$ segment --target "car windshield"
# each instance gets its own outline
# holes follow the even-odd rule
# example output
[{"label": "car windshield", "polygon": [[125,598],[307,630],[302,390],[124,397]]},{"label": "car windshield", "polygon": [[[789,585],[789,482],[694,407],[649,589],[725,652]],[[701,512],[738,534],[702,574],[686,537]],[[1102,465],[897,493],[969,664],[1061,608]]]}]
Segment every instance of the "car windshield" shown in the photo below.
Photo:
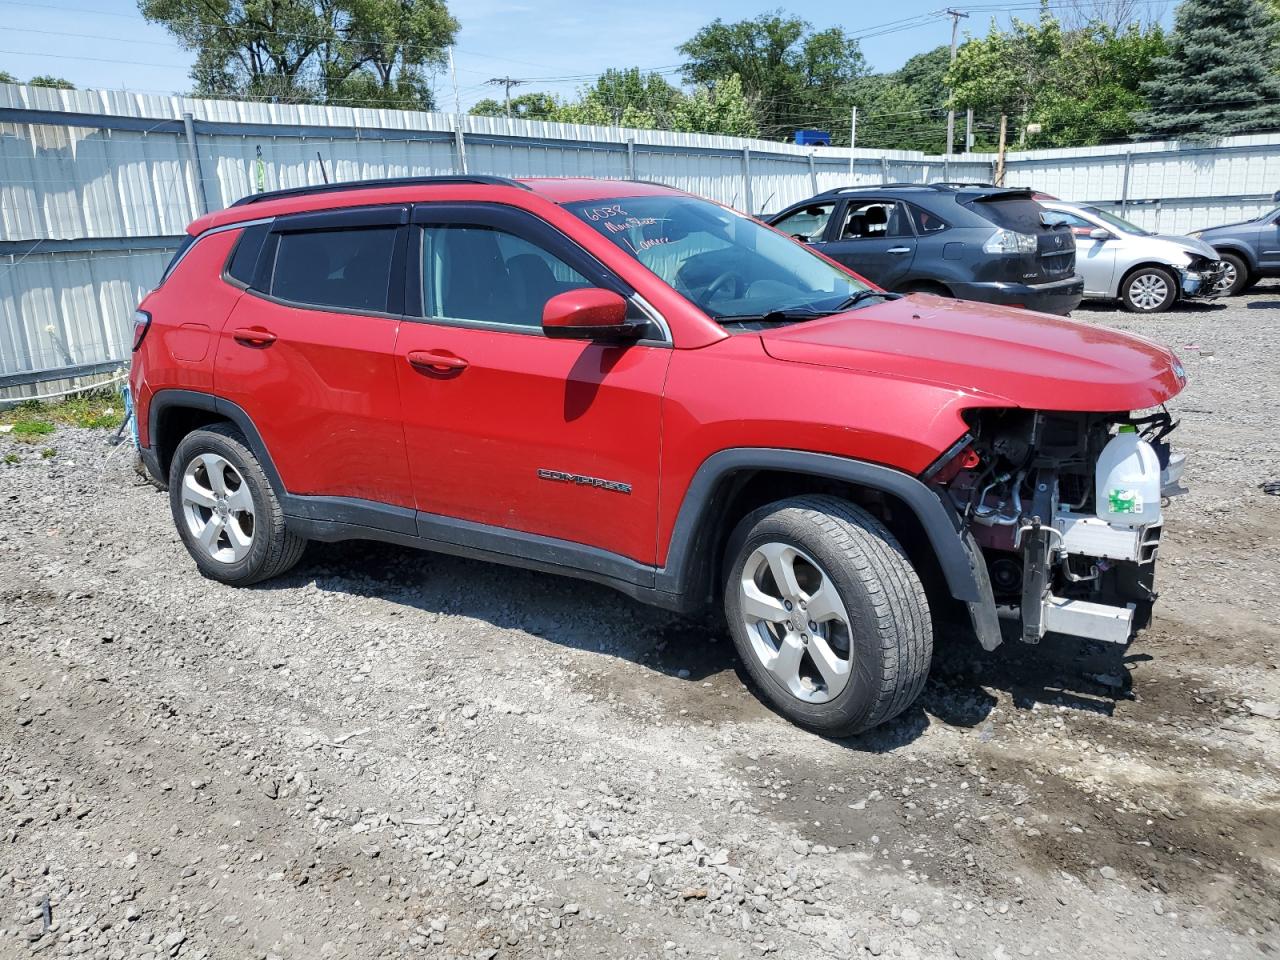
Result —
[{"label": "car windshield", "polygon": [[1089,206],[1084,208],[1088,213],[1121,232],[1142,236],[1150,236],[1151,232],[1132,223],[1096,207]]},{"label": "car windshield", "polygon": [[874,302],[880,297],[872,288],[801,245],[754,220],[713,203],[679,194],[601,200],[565,205],[571,211],[715,319],[725,323],[754,320],[787,321],[828,314],[853,307],[856,299]]}]

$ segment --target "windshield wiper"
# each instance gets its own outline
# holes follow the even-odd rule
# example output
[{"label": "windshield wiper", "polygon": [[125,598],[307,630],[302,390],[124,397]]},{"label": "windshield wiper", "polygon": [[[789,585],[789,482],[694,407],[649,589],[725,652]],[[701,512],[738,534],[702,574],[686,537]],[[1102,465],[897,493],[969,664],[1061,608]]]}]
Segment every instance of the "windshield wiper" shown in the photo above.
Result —
[{"label": "windshield wiper", "polygon": [[799,322],[820,317],[827,316],[828,312],[801,308],[784,308],[774,310],[761,314],[720,315],[715,318],[720,323],[736,323],[757,322],[772,323]]},{"label": "windshield wiper", "polygon": [[838,313],[852,309],[865,300],[875,297],[891,300],[900,299],[903,295],[881,291],[868,289],[857,292],[849,297],[829,313]]}]

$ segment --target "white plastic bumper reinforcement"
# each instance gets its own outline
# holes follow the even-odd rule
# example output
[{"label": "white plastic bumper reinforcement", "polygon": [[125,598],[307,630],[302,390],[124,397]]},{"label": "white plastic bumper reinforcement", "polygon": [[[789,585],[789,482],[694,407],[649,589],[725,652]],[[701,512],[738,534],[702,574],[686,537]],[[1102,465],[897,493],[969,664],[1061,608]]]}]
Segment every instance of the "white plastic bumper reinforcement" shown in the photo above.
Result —
[{"label": "white plastic bumper reinforcement", "polygon": [[1125,644],[1129,642],[1134,614],[1133,604],[1122,608],[1075,599],[1068,599],[1050,595],[1044,601],[1041,623],[1044,632],[1056,632],[1110,643]]}]

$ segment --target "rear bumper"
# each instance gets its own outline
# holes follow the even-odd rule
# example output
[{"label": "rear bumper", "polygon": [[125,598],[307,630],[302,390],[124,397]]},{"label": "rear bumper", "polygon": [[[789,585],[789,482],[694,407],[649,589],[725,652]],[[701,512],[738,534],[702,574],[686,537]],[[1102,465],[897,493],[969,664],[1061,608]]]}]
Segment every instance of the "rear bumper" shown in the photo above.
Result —
[{"label": "rear bumper", "polygon": [[1073,276],[1063,280],[1034,285],[1002,282],[966,282],[950,284],[954,296],[959,299],[1003,305],[1019,306],[1030,310],[1066,316],[1080,304],[1084,294],[1084,283],[1081,277]]}]

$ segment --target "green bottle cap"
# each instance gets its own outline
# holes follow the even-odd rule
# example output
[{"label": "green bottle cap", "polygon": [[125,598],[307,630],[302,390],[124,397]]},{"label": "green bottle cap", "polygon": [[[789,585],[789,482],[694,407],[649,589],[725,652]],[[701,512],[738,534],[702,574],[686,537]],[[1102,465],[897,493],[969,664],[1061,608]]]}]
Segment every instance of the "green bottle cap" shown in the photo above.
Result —
[{"label": "green bottle cap", "polygon": [[1136,425],[1128,424],[1119,425],[1118,433],[1137,433]]}]

